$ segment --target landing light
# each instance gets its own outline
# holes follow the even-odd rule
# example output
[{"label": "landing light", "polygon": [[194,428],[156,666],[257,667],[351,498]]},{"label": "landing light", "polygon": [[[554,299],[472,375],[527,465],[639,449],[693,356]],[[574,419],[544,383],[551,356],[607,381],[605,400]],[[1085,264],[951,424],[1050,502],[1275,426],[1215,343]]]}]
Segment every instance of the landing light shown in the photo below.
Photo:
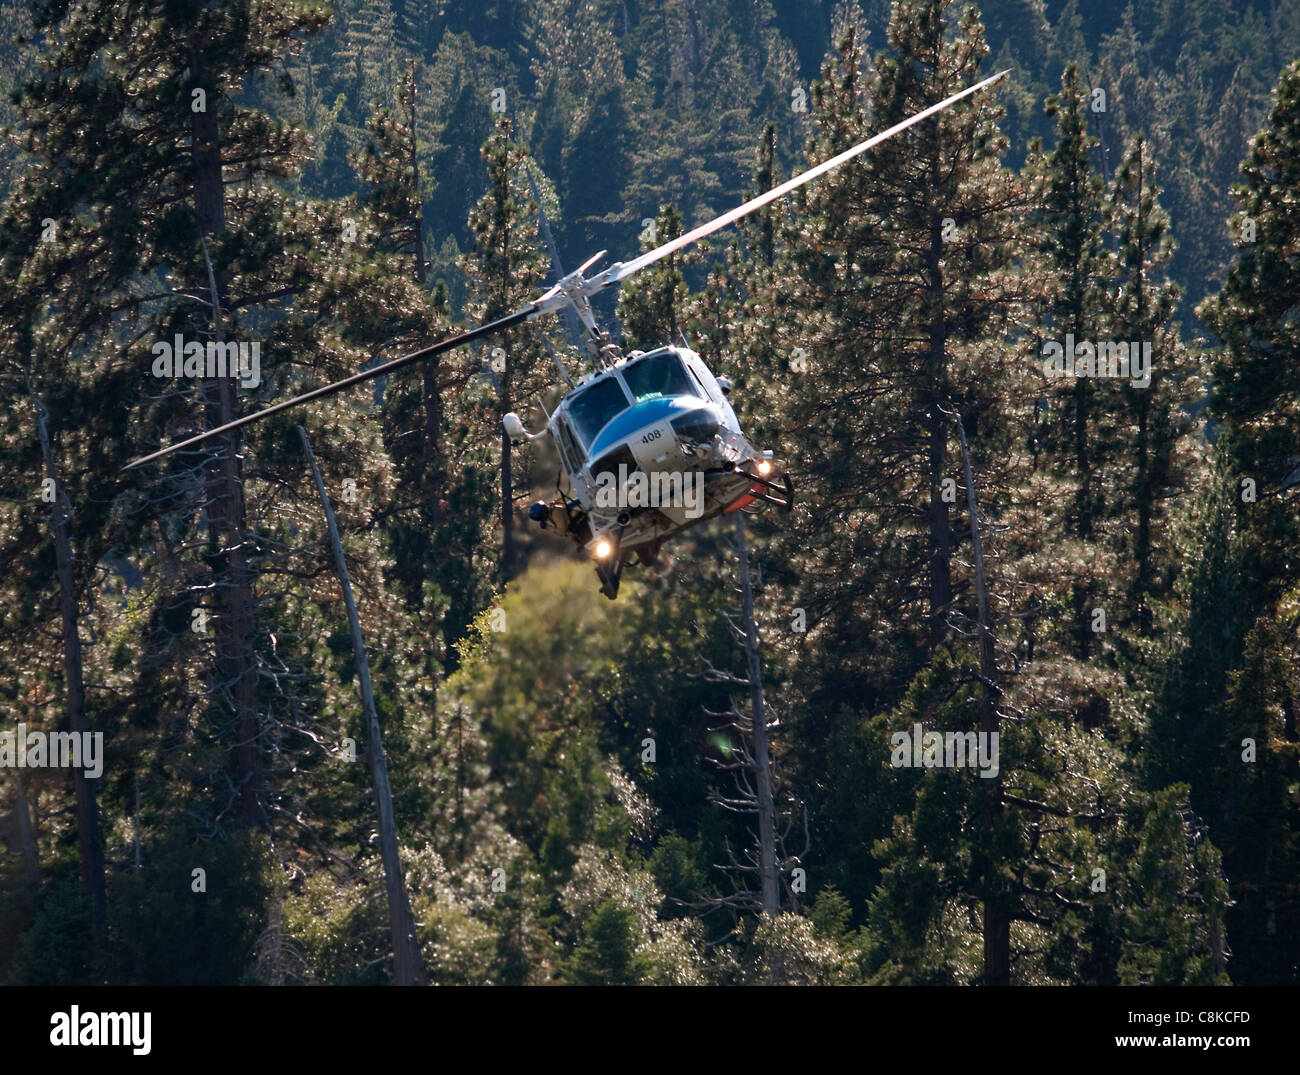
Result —
[{"label": "landing light", "polygon": [[608,557],[612,551],[612,547],[608,540],[600,540],[597,545],[595,551],[596,558],[603,559]]},{"label": "landing light", "polygon": [[757,467],[758,473],[762,476],[768,475],[772,469],[771,461],[763,460],[758,463]]}]

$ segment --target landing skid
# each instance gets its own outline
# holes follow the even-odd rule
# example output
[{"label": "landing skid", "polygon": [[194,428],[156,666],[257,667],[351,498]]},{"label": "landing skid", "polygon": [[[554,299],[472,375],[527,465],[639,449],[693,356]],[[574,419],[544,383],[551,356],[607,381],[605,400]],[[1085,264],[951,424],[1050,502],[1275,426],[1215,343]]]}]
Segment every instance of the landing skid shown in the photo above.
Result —
[{"label": "landing skid", "polygon": [[596,567],[596,572],[601,584],[601,593],[611,600],[617,597],[622,571],[622,562],[621,557],[616,564],[608,564],[597,562]]},{"label": "landing skid", "polygon": [[[784,512],[792,511],[794,496],[794,485],[788,473],[783,473],[780,485],[759,476],[738,465],[733,468],[733,472],[751,480],[755,484],[742,496],[741,500],[757,501],[774,506]],[[748,503],[742,510],[756,515],[762,509]],[[756,491],[760,485],[765,491]]]},{"label": "landing skid", "polygon": [[608,598],[612,600],[617,597],[623,566],[623,562],[620,539],[622,534],[621,530],[612,536],[613,549],[604,561],[596,560],[596,572],[601,584],[601,592]]},{"label": "landing skid", "polygon": [[782,473],[782,486],[753,474],[738,467],[738,471],[753,479],[757,485],[762,485],[769,493],[750,493],[757,499],[777,507],[781,510],[788,512],[793,508],[794,490],[793,483],[788,473]]}]

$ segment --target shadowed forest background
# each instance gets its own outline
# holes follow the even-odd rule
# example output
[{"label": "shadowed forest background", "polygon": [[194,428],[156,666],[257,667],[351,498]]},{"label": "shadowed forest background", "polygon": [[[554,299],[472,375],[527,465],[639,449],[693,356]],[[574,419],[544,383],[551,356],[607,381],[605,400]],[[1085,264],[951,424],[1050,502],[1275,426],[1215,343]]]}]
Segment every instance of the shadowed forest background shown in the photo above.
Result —
[{"label": "shadowed forest background", "polygon": [[[979,984],[987,981],[984,934],[1001,922],[1012,984],[1283,984],[1300,978],[1300,431],[1300,7],[1296,0],[1114,2],[807,0],[337,0],[0,0],[0,727],[102,732],[104,776],[0,766],[0,980],[13,984],[730,984],[767,983]],[[1005,67],[1008,79],[631,281],[596,312],[629,349],[687,340],[720,376],[755,447],[773,449],[799,488],[794,512],[749,519],[747,537],[776,792],[779,914],[763,907],[745,711],[750,699],[734,527],[719,518],[668,545],[661,568],[630,567],[614,603],[573,548],[526,526],[527,502],[554,494],[560,464],[548,444],[511,450],[500,429],[507,410],[536,430],[560,395],[550,353],[580,363],[565,320],[540,321],[241,432],[131,472],[124,464],[173,441],[517,309],[598,250],[625,260]],[[342,532],[383,738],[401,871],[384,870],[372,751],[344,603],[298,424],[308,433]],[[893,766],[889,738],[918,724],[936,730],[1000,729],[1000,772]],[[177,337],[258,342],[261,384],[154,375],[154,344]],[[1045,375],[1043,344],[1073,339],[1151,343],[1152,381]],[[987,561],[992,651],[981,653],[972,546],[972,491]],[[395,973],[395,884],[414,924],[407,965]]]}]

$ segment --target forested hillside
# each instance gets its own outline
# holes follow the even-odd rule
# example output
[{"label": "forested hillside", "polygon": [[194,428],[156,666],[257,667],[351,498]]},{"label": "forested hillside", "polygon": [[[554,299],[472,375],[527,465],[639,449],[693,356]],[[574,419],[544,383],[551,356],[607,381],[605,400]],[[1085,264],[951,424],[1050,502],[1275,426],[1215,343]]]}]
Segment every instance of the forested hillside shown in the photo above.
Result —
[{"label": "forested hillside", "polygon": [[[1277,985],[1300,979],[1300,1],[842,0],[0,0],[0,734],[0,981],[9,984],[628,984]],[[1008,77],[606,293],[595,314],[627,351],[686,342],[722,377],[746,434],[793,476],[794,510],[716,518],[673,539],[657,565],[630,565],[614,602],[601,595],[590,559],[529,521],[528,502],[554,497],[562,459],[547,440],[519,447],[501,432],[507,411],[537,430],[585,359],[566,318],[537,320],[127,471],[140,456],[519,309],[594,253],[626,261],[1004,68]],[[103,747],[95,767],[35,757],[60,733]],[[187,340],[239,351],[239,377],[185,362]],[[929,738],[994,746],[955,766]],[[339,571],[321,492],[336,518],[347,574]]]}]

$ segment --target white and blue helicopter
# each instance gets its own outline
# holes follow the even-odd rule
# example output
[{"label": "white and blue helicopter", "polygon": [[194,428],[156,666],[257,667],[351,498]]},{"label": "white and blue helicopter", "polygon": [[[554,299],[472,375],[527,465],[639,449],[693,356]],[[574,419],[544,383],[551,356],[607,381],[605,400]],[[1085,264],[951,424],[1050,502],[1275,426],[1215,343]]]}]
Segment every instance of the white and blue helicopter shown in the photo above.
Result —
[{"label": "white and blue helicopter", "polygon": [[557,286],[574,290],[569,299],[590,333],[591,349],[600,365],[573,384],[557,361],[557,368],[571,387],[539,433],[529,434],[517,414],[507,413],[502,425],[515,444],[551,436],[569,485],[551,503],[536,501],[527,514],[543,528],[571,538],[593,558],[604,595],[616,597],[623,566],[635,555],[644,564],[654,564],[662,543],[684,529],[722,513],[735,510],[758,511],[767,503],[789,510],[794,490],[789,476],[777,472],[771,451],[756,452],[743,434],[727,395],[733,386],[726,377],[715,377],[700,356],[688,347],[671,345],[625,355],[596,328],[582,284],[589,262]]},{"label": "white and blue helicopter", "polygon": [[634,557],[652,564],[663,541],[700,522],[732,510],[762,511],[766,504],[789,510],[793,497],[792,479],[778,467],[770,450],[756,451],[745,437],[727,397],[732,382],[712,373],[698,354],[686,346],[666,345],[625,354],[597,327],[589,301],[595,294],[744,217],[1004,77],[1005,70],[963,90],[629,262],[616,263],[589,277],[584,274],[605,255],[597,254],[528,305],[508,315],[412,353],[278,403],[135,460],[128,467],[140,466],[311,400],[318,399],[510,328],[570,308],[584,325],[594,367],[573,384],[557,359],[560,376],[571,386],[540,432],[531,435],[513,411],[502,418],[505,432],[514,444],[551,436],[568,480],[568,491],[558,490],[554,502],[537,501],[529,509],[529,516],[543,527],[569,536],[593,558],[604,595],[615,598],[623,566]]}]

